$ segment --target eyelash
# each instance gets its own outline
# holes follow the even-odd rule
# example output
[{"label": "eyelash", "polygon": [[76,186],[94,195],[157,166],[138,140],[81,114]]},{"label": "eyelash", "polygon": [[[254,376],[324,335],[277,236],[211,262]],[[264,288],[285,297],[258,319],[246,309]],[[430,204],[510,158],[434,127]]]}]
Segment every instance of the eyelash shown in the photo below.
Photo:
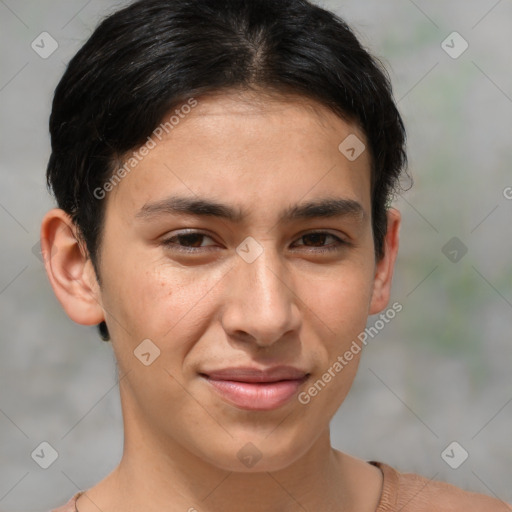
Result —
[{"label": "eyelash", "polygon": [[[186,239],[189,237],[195,237],[199,236],[213,238],[209,235],[198,231],[199,232],[190,232],[180,233],[162,241],[162,245],[173,250],[186,253],[193,253],[204,252],[205,248],[203,247],[188,247],[176,244],[174,241],[178,239]],[[313,231],[300,236],[299,239],[313,235],[324,235],[332,237],[336,240],[336,244],[323,247],[311,247],[308,252],[323,253],[329,253],[340,250],[344,246],[349,245],[349,243],[332,234],[324,231]],[[206,248],[206,251],[210,251],[211,249]]]}]

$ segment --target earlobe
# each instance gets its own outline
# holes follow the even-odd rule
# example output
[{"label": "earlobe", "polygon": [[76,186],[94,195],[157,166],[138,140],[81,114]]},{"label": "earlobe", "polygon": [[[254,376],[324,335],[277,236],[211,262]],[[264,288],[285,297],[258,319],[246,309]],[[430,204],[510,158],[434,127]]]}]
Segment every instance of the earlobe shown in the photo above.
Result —
[{"label": "earlobe", "polygon": [[384,242],[384,253],[381,259],[376,263],[373,290],[369,314],[371,315],[376,314],[384,310],[388,304],[390,296],[393,273],[399,246],[399,232],[401,221],[401,216],[399,211],[391,207],[387,213],[388,222],[387,231]]},{"label": "earlobe", "polygon": [[43,219],[41,227],[41,245],[46,271],[52,287],[57,298],[68,315],[74,321],[83,325],[95,325],[104,320],[104,315],[101,300],[100,290],[89,255],[79,242],[78,231],[69,215],[62,210],[56,208],[48,212]]}]

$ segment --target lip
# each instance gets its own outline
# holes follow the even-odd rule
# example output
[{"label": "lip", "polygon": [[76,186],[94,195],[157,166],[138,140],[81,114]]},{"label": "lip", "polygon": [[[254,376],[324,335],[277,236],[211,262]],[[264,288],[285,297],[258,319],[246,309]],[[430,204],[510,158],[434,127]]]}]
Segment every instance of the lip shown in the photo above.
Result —
[{"label": "lip", "polygon": [[263,369],[247,367],[230,368],[201,372],[200,376],[208,382],[213,390],[230,403],[242,409],[251,410],[270,410],[278,408],[287,403],[297,392],[300,386],[308,379],[310,374],[297,368],[289,366],[279,366]]}]

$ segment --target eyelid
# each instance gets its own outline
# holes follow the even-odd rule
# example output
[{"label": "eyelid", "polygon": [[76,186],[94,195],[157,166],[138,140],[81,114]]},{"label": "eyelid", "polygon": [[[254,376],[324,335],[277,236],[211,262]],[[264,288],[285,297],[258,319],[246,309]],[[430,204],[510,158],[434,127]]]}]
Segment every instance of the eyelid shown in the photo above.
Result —
[{"label": "eyelid", "polygon": [[[195,253],[199,253],[212,250],[212,246],[190,247],[171,242],[180,236],[195,235],[202,236],[214,240],[214,237],[206,232],[189,228],[175,233],[170,236],[165,238],[161,243],[165,246],[172,247],[172,249],[180,252]],[[306,247],[309,252],[316,252],[318,253],[339,250],[344,246],[351,245],[351,243],[343,237],[333,233],[325,229],[318,229],[316,230],[307,230],[298,234],[294,242],[294,243],[307,235],[320,234],[331,236],[336,239],[336,243],[318,247],[309,247],[303,244],[302,247]]]},{"label": "eyelid", "polygon": [[328,230],[330,229],[325,228],[323,229],[315,229],[305,230],[304,232],[300,232],[297,236],[297,240],[298,239],[304,236],[312,234],[323,234],[330,235],[338,239],[342,242],[349,243],[348,238],[348,236],[343,233],[338,232],[340,231],[332,232]]},{"label": "eyelid", "polygon": [[303,244],[301,246],[306,248],[308,252],[317,253],[325,253],[338,251],[352,244],[343,237],[325,230],[319,229],[321,230],[312,230],[301,233],[298,237],[297,240],[309,235],[320,234],[333,237],[336,241],[333,245],[333,243],[323,246],[317,247],[310,247]]},{"label": "eyelid", "polygon": [[173,242],[176,239],[181,236],[194,235],[202,236],[214,240],[214,237],[206,232],[200,230],[196,230],[192,228],[188,228],[174,233],[170,236],[166,236],[162,241],[162,245],[170,247],[178,251],[193,253],[196,252],[203,252],[206,250],[211,250],[207,248],[213,246],[191,247],[183,246]]}]

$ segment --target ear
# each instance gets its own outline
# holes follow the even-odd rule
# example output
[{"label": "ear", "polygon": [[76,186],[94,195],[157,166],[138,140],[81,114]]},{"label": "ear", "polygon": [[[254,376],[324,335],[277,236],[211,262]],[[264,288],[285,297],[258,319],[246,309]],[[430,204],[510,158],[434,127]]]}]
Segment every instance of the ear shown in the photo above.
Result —
[{"label": "ear", "polygon": [[83,325],[95,325],[104,320],[100,290],[89,255],[84,247],[79,242],[78,231],[70,216],[61,209],[52,209],[43,218],[41,228],[41,249],[43,254],[46,271],[55,294],[68,316],[74,321]]},{"label": "ear", "polygon": [[401,223],[401,216],[399,211],[391,207],[387,213],[387,231],[384,242],[384,253],[382,257],[376,264],[372,298],[370,304],[370,315],[376,314],[382,311],[387,305],[389,301],[394,267],[399,245],[399,231]]}]

